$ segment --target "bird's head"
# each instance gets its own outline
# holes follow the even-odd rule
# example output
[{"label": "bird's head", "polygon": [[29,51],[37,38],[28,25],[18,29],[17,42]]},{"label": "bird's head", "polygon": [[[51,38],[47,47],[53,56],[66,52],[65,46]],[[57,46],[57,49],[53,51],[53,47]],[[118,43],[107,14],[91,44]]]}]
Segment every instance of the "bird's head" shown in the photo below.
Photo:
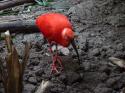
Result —
[{"label": "bird's head", "polygon": [[71,30],[73,29],[68,28],[64,28],[62,32],[62,37],[66,42],[68,44],[73,40],[75,35],[73,31]]}]

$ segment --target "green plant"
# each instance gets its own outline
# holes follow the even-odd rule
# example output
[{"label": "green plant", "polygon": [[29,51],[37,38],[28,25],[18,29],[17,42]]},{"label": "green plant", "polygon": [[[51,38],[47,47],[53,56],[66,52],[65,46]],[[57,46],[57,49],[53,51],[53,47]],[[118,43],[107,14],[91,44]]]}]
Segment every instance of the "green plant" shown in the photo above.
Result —
[{"label": "green plant", "polygon": [[48,2],[53,2],[53,0],[35,0],[39,5],[44,6],[49,6],[51,4]]},{"label": "green plant", "polygon": [[5,32],[5,39],[7,46],[8,53],[6,59],[6,70],[3,65],[2,59],[0,59],[0,72],[4,87],[5,91],[5,93],[22,93],[23,85],[23,81],[22,83],[23,79],[24,69],[27,63],[29,55],[30,48],[30,44],[28,43],[25,44],[24,55],[22,62],[19,62],[19,59],[17,51],[12,41],[11,37],[9,33],[9,31]]}]

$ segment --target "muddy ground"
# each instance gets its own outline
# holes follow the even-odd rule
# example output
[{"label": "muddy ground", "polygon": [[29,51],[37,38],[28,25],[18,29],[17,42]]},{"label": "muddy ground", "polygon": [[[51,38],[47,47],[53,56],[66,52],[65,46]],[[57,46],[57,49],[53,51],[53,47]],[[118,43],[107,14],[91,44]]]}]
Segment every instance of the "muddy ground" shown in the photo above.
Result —
[{"label": "muddy ground", "polygon": [[[48,81],[52,83],[43,93],[123,93],[122,90],[125,86],[125,70],[113,64],[109,61],[109,57],[115,57],[125,59],[125,0],[55,0],[53,6],[44,7],[45,11],[49,12],[54,11],[60,12],[68,16],[73,25],[74,31],[79,35],[76,42],[79,47],[78,51],[79,51],[81,62],[82,62],[79,67],[77,63],[76,55],[71,46],[69,47],[70,51],[70,54],[66,56],[62,55],[61,54],[64,66],[64,71],[59,75],[50,75],[51,58],[48,51],[47,46],[48,44],[43,42],[43,36],[39,33],[24,34],[22,33],[19,34],[15,33],[12,34],[14,37],[13,41],[17,48],[19,53],[20,60],[22,59],[24,42],[28,41],[32,43],[32,47],[30,53],[30,57],[25,71],[24,80],[24,89],[23,93],[34,93],[42,81]],[[3,58],[5,55],[6,48],[4,40],[0,40],[0,53]],[[3,93],[3,87],[0,83],[0,93]],[[32,11],[40,11],[41,6],[40,6]]]}]

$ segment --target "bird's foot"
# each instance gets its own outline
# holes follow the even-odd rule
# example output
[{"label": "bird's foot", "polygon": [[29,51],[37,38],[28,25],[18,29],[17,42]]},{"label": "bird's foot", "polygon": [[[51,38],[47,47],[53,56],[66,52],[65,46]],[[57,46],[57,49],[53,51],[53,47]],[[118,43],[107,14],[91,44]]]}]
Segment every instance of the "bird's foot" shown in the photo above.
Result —
[{"label": "bird's foot", "polygon": [[53,57],[53,62],[51,68],[52,66],[51,71],[51,73],[57,73],[57,74],[61,72],[63,69],[62,60],[60,56],[56,55],[54,56]]}]

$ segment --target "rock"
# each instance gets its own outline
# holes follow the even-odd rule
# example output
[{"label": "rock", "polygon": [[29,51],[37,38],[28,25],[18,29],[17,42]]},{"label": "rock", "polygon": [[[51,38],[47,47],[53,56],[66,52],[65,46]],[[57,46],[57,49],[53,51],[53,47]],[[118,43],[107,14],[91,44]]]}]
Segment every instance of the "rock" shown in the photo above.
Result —
[{"label": "rock", "polygon": [[108,75],[110,75],[111,71],[109,67],[107,66],[109,65],[103,65],[105,66],[100,66],[99,70],[100,72],[104,72]]},{"label": "rock", "polygon": [[[79,70],[80,66],[78,63],[78,59],[76,57],[76,60],[73,56],[73,58],[70,56],[65,56],[63,57],[62,57],[64,68],[64,72],[72,71],[76,71]],[[75,54],[75,56],[76,56],[76,55]]]},{"label": "rock", "polygon": [[38,76],[36,77],[37,81],[37,85],[39,85],[39,84],[42,80],[43,78],[40,76]]},{"label": "rock", "polygon": [[63,93],[65,90],[65,85],[64,85],[60,83],[53,83],[53,86],[52,84],[50,88],[48,89],[51,91],[46,93]]},{"label": "rock", "polygon": [[36,71],[41,68],[40,67],[38,64],[38,66],[34,66],[33,70]]},{"label": "rock", "polygon": [[69,55],[70,52],[68,48],[63,48],[59,51],[64,55]]},{"label": "rock", "polygon": [[42,76],[42,75],[44,72],[45,71],[41,68],[39,69],[35,72],[36,77],[37,76]]},{"label": "rock", "polygon": [[15,37],[15,39],[13,39],[14,44],[18,44],[21,43],[23,38],[24,34],[20,33],[21,34],[17,34]]},{"label": "rock", "polygon": [[91,63],[89,62],[83,62],[82,64],[84,68],[85,71],[87,71],[91,69]]},{"label": "rock", "polygon": [[[59,0],[55,2],[53,2],[51,3],[52,7],[53,8],[57,11],[61,10],[59,9],[65,10],[69,9],[71,6],[76,5],[76,4],[81,2],[83,0],[71,0],[73,1],[69,0],[65,0],[61,1],[63,0]],[[55,1],[56,0],[54,0],[54,1]]]},{"label": "rock", "polygon": [[97,48],[91,51],[91,55],[95,56],[99,56],[100,54],[100,50]]},{"label": "rock", "polygon": [[44,42],[45,44],[45,40],[42,39],[42,40],[37,41],[35,44],[36,51],[38,52],[42,51],[44,47],[43,46]]},{"label": "rock", "polygon": [[[70,8],[68,12],[70,14],[71,13],[77,15],[77,16],[80,20],[81,22],[89,26],[91,25],[89,24],[94,24],[99,21],[101,21],[101,20],[100,16],[101,17],[99,14],[98,10],[94,5],[94,1],[92,0],[87,0],[77,5]],[[98,20],[99,18],[100,20]]]},{"label": "rock", "polygon": [[100,76],[100,80],[102,81],[106,81],[108,79],[108,75],[106,73],[102,73]]},{"label": "rock", "polygon": [[112,25],[117,27],[124,26],[125,26],[125,16],[121,14],[117,14],[119,15],[112,16],[114,15],[107,17],[107,22]]},{"label": "rock", "polygon": [[[70,71],[66,73],[66,78],[67,84],[72,84],[76,82],[80,82],[81,80],[80,74],[79,74],[75,72]],[[65,79],[65,78],[64,77],[64,79]]]},{"label": "rock", "polygon": [[68,87],[66,87],[67,89],[66,88],[65,93],[90,93],[88,92],[84,92],[84,89],[80,91],[77,87],[66,86]]},{"label": "rock", "polygon": [[[32,51],[30,52],[30,58],[34,59],[34,58],[37,58],[40,57],[40,54],[39,53],[37,53],[35,51]],[[35,53],[34,53],[35,52]],[[39,60],[38,61],[39,61]]]},{"label": "rock", "polygon": [[32,84],[36,85],[37,83],[36,77],[29,77],[28,82]]},{"label": "rock", "polygon": [[65,73],[63,73],[59,76],[59,80],[63,82],[65,85],[67,82],[67,78]]},{"label": "rock", "polygon": [[120,43],[118,44],[116,49],[119,51],[122,51],[124,48],[122,43]]},{"label": "rock", "polygon": [[116,83],[117,82],[120,80],[120,77],[111,77],[113,78],[109,78],[106,82],[107,86],[109,87],[113,87]]},{"label": "rock", "polygon": [[37,66],[38,66],[39,62],[40,63],[38,58],[36,57],[37,58],[32,58],[30,61],[30,65]]},{"label": "rock", "polygon": [[105,81],[107,79],[107,75],[105,73],[97,72],[84,72],[84,76],[83,81],[89,85],[90,83],[90,86],[97,86],[97,84],[98,84]]},{"label": "rock", "polygon": [[118,90],[119,88],[119,90],[123,88],[125,81],[125,72],[121,73],[120,74],[120,75],[116,77],[114,77],[114,83],[112,79],[113,84],[112,82],[111,86],[112,88],[116,90],[117,89]]},{"label": "rock", "polygon": [[[24,90],[22,90],[26,93],[31,93],[34,91],[35,87],[33,84],[25,84],[24,86]],[[26,92],[26,91],[27,91],[28,92]]]},{"label": "rock", "polygon": [[115,55],[114,54],[115,51],[112,49],[110,49],[106,51],[106,54],[109,56]]},{"label": "rock", "polygon": [[100,84],[99,84],[94,90],[95,93],[112,93],[112,89],[110,88],[105,87]]},{"label": "rock", "polygon": [[36,33],[32,33],[34,34],[25,34],[23,40],[24,42],[28,41],[26,42],[35,42],[44,38],[40,35],[42,34]]},{"label": "rock", "polygon": [[[69,53],[70,53],[68,48],[58,45],[57,48],[58,52],[63,55],[69,55]],[[56,46],[53,46],[52,49],[54,51],[56,51]]]},{"label": "rock", "polygon": [[60,2],[62,3],[58,2],[56,2],[52,4],[52,8],[55,8],[56,10],[59,9],[57,10],[62,9],[69,9],[71,6],[71,4],[65,1]]}]

